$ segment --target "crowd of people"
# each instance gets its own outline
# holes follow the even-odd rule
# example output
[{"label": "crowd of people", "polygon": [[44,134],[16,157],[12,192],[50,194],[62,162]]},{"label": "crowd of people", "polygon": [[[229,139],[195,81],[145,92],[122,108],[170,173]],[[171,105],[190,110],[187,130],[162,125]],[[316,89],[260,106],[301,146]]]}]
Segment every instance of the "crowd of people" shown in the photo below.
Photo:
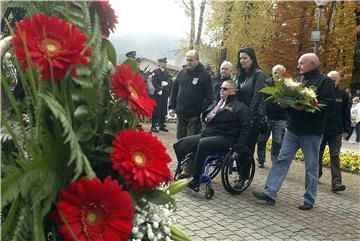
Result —
[{"label": "crowd of people", "polygon": [[[199,177],[203,169],[205,157],[210,154],[226,154],[231,147],[236,155],[240,156],[244,151],[253,154],[257,144],[257,166],[262,169],[266,160],[266,144],[271,133],[272,136],[271,157],[272,164],[263,191],[253,193],[256,198],[264,202],[275,204],[278,192],[286,176],[297,150],[301,148],[304,155],[305,167],[305,186],[304,201],[298,208],[302,210],[312,209],[317,195],[317,188],[322,172],[322,160],[325,146],[329,145],[330,153],[332,184],[331,191],[336,192],[344,191],[346,187],[342,183],[339,157],[342,140],[347,140],[355,129],[358,143],[360,135],[360,104],[357,90],[354,96],[350,96],[348,91],[340,90],[339,85],[342,76],[336,71],[330,71],[326,76],[320,72],[320,60],[314,53],[305,53],[299,58],[297,68],[300,74],[296,81],[307,87],[315,86],[317,99],[323,106],[320,111],[306,112],[302,104],[288,105],[283,105],[270,101],[266,101],[267,95],[261,92],[262,88],[275,85],[275,79],[271,77],[267,80],[264,73],[258,63],[254,49],[250,48],[241,48],[237,55],[236,75],[231,62],[225,61],[221,64],[219,76],[212,78],[210,73],[200,61],[199,53],[195,50],[191,50],[186,53],[186,65],[179,73],[174,81],[169,81],[169,75],[166,70],[166,59],[159,59],[159,69],[155,70],[152,79],[152,83],[155,88],[154,97],[158,104],[153,116],[151,131],[158,132],[157,125],[161,131],[167,131],[164,122],[166,114],[165,107],[168,101],[169,116],[177,115],[177,125],[176,136],[178,140],[173,146],[179,163],[189,153],[194,153],[194,157],[191,163],[187,163],[181,173],[182,178],[193,176],[187,187],[197,191],[200,184]],[[245,167],[236,184],[240,188],[245,179],[248,178],[250,163],[244,159],[241,164]],[[283,65],[278,64],[273,67],[272,76],[282,76],[287,71]]]}]

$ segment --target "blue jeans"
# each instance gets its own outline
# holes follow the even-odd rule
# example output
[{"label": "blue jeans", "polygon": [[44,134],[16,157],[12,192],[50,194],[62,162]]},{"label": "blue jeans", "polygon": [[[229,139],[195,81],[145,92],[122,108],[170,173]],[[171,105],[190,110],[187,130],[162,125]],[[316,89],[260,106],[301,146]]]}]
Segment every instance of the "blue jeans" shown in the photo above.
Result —
[{"label": "blue jeans", "polygon": [[319,151],[322,138],[320,135],[304,134],[297,134],[297,135],[286,129],[282,145],[277,160],[272,163],[272,166],[266,181],[265,187],[263,192],[276,201],[277,194],[288,172],[289,168],[296,153],[299,148],[303,150],[305,165],[305,185],[304,202],[311,204],[314,204],[316,198],[317,192],[319,169]]},{"label": "blue jeans", "polygon": [[269,127],[267,132],[265,133],[260,133],[258,139],[257,147],[258,163],[263,164],[266,160],[266,144],[271,132],[272,136],[271,157],[272,162],[277,159],[278,154],[279,154],[285,130],[287,124],[285,120],[268,120]]}]

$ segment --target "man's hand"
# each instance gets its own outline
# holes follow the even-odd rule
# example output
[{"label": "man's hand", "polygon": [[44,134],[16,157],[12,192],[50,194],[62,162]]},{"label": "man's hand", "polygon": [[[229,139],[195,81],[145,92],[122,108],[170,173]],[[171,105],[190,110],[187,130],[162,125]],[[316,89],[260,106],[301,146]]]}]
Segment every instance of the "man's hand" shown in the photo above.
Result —
[{"label": "man's hand", "polygon": [[342,139],[345,139],[346,140],[348,136],[348,133],[342,133]]},{"label": "man's hand", "polygon": [[170,115],[168,116],[174,117],[175,115],[175,109],[170,109],[168,114]]},{"label": "man's hand", "polygon": [[300,104],[294,104],[296,105],[291,105],[291,107],[299,111],[301,111],[305,110],[304,105]]},{"label": "man's hand", "polygon": [[160,96],[162,95],[162,90],[161,89],[160,91],[156,93]]},{"label": "man's hand", "polygon": [[163,87],[168,85],[168,82],[164,81],[161,81],[161,86]]}]

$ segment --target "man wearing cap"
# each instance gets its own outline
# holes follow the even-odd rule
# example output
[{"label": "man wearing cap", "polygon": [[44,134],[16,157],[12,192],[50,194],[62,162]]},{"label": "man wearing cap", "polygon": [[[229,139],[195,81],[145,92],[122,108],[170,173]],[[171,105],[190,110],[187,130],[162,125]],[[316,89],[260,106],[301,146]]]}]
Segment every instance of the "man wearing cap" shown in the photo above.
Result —
[{"label": "man wearing cap", "polygon": [[[154,70],[152,78],[152,83],[155,89],[153,96],[157,104],[153,111],[151,131],[156,132],[162,131],[167,132],[168,130],[165,125],[165,117],[167,113],[167,105],[170,89],[171,81],[171,77],[169,73],[166,69],[167,58],[159,58],[158,61],[159,65],[158,69]],[[157,122],[160,126],[158,131],[157,127]]]},{"label": "man wearing cap", "polygon": [[128,58],[121,64],[130,65],[133,70],[135,71],[139,71],[138,61],[136,59],[136,51],[130,51],[125,54],[125,56]]},{"label": "man wearing cap", "polygon": [[169,115],[174,116],[177,112],[177,139],[181,139],[182,137],[199,134],[201,129],[200,114],[212,103],[213,93],[212,83],[210,73],[205,69],[204,65],[199,62],[199,53],[195,50],[189,50],[186,55],[187,66],[180,71],[173,85],[170,97],[169,106]]}]

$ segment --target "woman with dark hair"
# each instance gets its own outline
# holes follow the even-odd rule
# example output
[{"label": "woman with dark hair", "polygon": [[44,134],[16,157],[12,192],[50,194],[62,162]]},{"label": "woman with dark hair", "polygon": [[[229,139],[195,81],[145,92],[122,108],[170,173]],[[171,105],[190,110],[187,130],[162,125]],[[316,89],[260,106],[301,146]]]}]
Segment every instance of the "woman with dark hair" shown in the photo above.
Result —
[{"label": "woman with dark hair", "polygon": [[[238,53],[237,70],[236,80],[238,89],[237,94],[239,101],[247,105],[250,109],[250,117],[252,125],[252,129],[249,138],[248,143],[248,147],[253,156],[260,129],[263,128],[260,123],[264,123],[265,118],[264,111],[259,110],[260,104],[262,101],[264,96],[260,91],[265,85],[265,76],[263,72],[259,66],[257,61],[255,51],[250,47],[240,49]],[[241,175],[243,179],[248,179],[248,173],[246,172]],[[249,163],[244,160],[244,165],[250,165],[250,161]]]}]

